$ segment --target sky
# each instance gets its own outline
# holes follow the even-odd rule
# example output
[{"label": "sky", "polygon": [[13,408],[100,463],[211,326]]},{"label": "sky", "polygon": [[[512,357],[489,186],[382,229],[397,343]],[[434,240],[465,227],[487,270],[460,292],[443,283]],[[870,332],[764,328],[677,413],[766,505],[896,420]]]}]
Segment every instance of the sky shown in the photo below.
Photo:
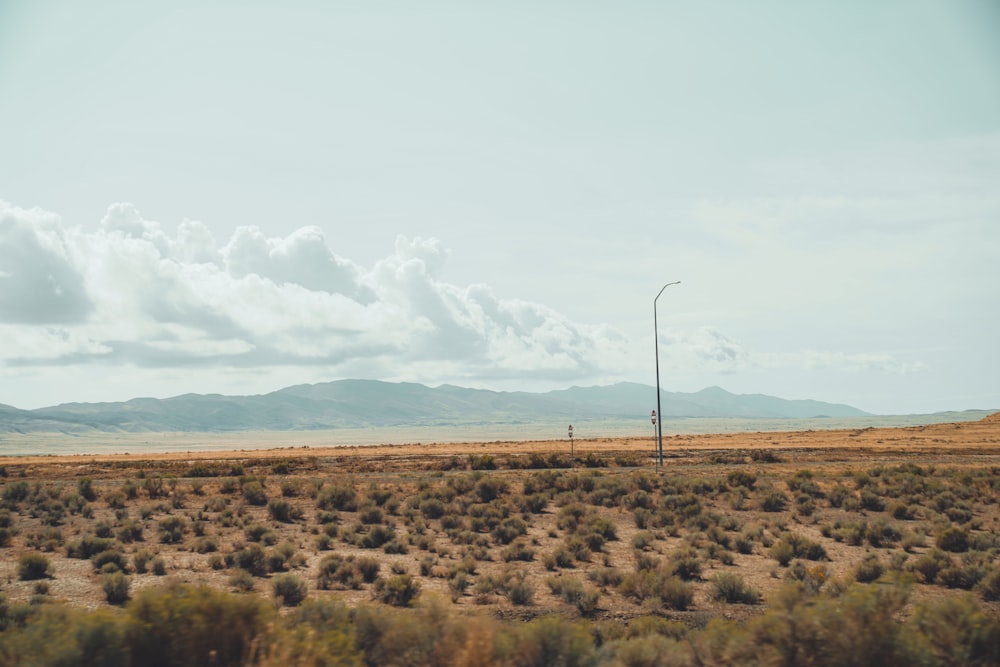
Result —
[{"label": "sky", "polygon": [[1000,407],[1000,4],[989,0],[907,0],[802,2],[548,2],[138,1],[0,0],[0,403],[22,408],[192,393],[257,394],[296,384],[356,378],[534,391],[629,381],[656,385],[656,351],[663,390],[692,392],[715,384],[730,391],[845,403],[881,415]]}]

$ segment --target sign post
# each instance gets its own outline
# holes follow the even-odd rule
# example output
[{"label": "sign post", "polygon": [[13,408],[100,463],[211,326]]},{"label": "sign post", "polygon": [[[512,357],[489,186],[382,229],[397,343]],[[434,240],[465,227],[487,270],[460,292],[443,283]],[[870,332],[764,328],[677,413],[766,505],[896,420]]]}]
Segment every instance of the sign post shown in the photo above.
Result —
[{"label": "sign post", "polygon": [[654,467],[657,471],[659,466],[657,458],[656,437],[656,433],[657,413],[655,409],[651,413],[651,422],[653,427],[654,461]]},{"label": "sign post", "polygon": [[571,444],[571,467],[575,467],[574,443],[573,436],[574,438],[573,431],[573,426],[569,424],[568,429],[568,436],[570,440]]}]

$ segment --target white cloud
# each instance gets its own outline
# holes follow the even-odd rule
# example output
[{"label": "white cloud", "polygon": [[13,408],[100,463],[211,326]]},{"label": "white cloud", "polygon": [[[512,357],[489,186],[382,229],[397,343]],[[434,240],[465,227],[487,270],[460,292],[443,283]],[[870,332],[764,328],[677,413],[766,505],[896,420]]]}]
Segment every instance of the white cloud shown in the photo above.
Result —
[{"label": "white cloud", "polygon": [[[647,381],[648,352],[614,326],[576,322],[548,306],[523,300],[499,298],[487,284],[459,286],[441,280],[450,251],[437,239],[397,237],[393,251],[366,268],[332,252],[321,229],[306,226],[282,238],[269,238],[253,227],[240,227],[221,245],[201,222],[185,220],[172,233],[128,204],[113,204],[97,229],[68,228],[53,214],[1,205],[0,280],[13,292],[33,295],[20,303],[8,297],[0,314],[0,367],[36,370],[92,365],[107,369],[138,369],[205,374],[223,371],[235,378],[247,373],[318,380],[348,376],[485,386],[514,383],[517,387],[627,380]],[[688,313],[689,328],[661,329],[660,352],[664,368],[681,373],[732,375],[759,371],[914,373],[928,368],[912,355],[884,351],[858,352],[777,342],[769,349],[747,345],[721,328],[702,325],[707,316]],[[705,205],[700,209],[711,230],[759,250],[768,247],[761,230],[768,230],[784,243],[800,209],[843,209],[845,203],[810,201]],[[35,299],[40,265],[64,287],[62,295],[43,291]],[[799,289],[808,282],[807,273],[792,288]],[[817,265],[816,256],[796,260]]]},{"label": "white cloud", "polygon": [[40,325],[80,322],[87,317],[93,306],[82,284],[81,275],[76,265],[80,262],[57,216],[37,209],[25,210],[16,208],[0,201],[0,322]]},{"label": "white cloud", "polygon": [[666,365],[675,370],[729,374],[746,371],[775,370],[790,370],[811,371],[832,369],[842,372],[874,372],[901,375],[928,371],[928,365],[919,361],[905,361],[897,354],[889,352],[865,353],[847,353],[842,351],[805,349],[785,352],[772,352],[747,348],[744,344],[714,327],[704,326],[688,333],[669,329],[660,334],[661,354]]},{"label": "white cloud", "polygon": [[362,281],[360,267],[335,255],[329,248],[322,230],[315,226],[301,227],[286,238],[267,238],[256,227],[239,227],[223,251],[228,272],[238,278],[252,274],[273,280],[276,284],[296,284],[311,290],[344,294],[357,300],[370,301],[372,297],[371,291]]},{"label": "white cloud", "polygon": [[87,336],[85,332],[66,327],[52,326],[31,326],[0,324],[0,365],[42,365],[77,356],[107,355],[112,351],[110,347]]},{"label": "white cloud", "polygon": [[[624,356],[625,336],[610,327],[579,324],[540,304],[498,298],[484,284],[463,288],[437,279],[450,253],[440,240],[398,237],[394,252],[366,269],[333,253],[319,227],[304,227],[284,238],[267,238],[256,228],[240,227],[222,248],[202,223],[185,220],[173,235],[129,204],[112,204],[97,230],[66,229],[55,215],[3,206],[2,268],[8,294],[38,292],[39,275],[25,262],[10,261],[31,250],[34,265],[45,265],[45,277],[57,276],[65,296],[49,291],[49,304],[34,311],[8,298],[3,313],[8,323],[0,332],[4,364],[44,366],[85,362],[159,368],[190,367],[358,366],[367,358],[371,366],[399,371],[450,367],[459,377],[594,377],[613,370]],[[58,329],[31,325],[61,323]]]}]

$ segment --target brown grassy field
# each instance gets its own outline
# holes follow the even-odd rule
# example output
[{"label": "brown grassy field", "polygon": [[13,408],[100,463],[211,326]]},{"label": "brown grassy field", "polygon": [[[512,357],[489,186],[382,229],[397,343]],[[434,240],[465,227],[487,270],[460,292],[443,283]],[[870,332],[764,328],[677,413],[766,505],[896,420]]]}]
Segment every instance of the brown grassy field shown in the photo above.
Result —
[{"label": "brown grassy field", "polygon": [[998,616],[1000,531],[1000,415],[977,422],[890,429],[673,436],[664,439],[665,464],[655,469],[650,438],[578,440],[572,462],[567,441],[473,443],[86,456],[0,458],[0,592],[13,602],[52,597],[75,606],[98,607],[147,587],[182,581],[270,597],[298,588],[308,597],[334,596],[351,604],[372,600],[402,606],[420,597],[440,596],[457,610],[485,610],[500,618],[529,618],[551,613],[595,619],[625,619],[656,614],[699,627],[712,617],[743,618],[761,614],[788,580],[819,588],[859,581],[906,580],[918,602],[974,592],[994,617]]}]

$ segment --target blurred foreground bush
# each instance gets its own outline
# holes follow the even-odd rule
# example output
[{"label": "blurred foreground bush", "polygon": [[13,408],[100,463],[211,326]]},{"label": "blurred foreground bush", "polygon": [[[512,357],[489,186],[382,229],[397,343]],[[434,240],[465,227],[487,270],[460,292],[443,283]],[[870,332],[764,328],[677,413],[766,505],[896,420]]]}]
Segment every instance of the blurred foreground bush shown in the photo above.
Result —
[{"label": "blurred foreground bush", "polygon": [[457,612],[448,602],[428,595],[410,609],[373,604],[349,608],[327,593],[282,614],[265,598],[181,585],[142,590],[121,609],[104,608],[90,611],[49,602],[13,605],[0,595],[0,665],[80,665],[164,667],[195,665],[282,667],[297,666],[432,665],[529,667],[535,665],[813,665],[817,667],[868,664],[897,665],[1000,665],[1000,618],[972,596],[947,598],[930,606],[910,605],[906,586],[882,583],[842,585],[820,594],[796,581],[777,594],[764,613],[743,623],[717,618],[701,629],[656,617],[588,622],[547,615],[527,622],[509,622]]}]

